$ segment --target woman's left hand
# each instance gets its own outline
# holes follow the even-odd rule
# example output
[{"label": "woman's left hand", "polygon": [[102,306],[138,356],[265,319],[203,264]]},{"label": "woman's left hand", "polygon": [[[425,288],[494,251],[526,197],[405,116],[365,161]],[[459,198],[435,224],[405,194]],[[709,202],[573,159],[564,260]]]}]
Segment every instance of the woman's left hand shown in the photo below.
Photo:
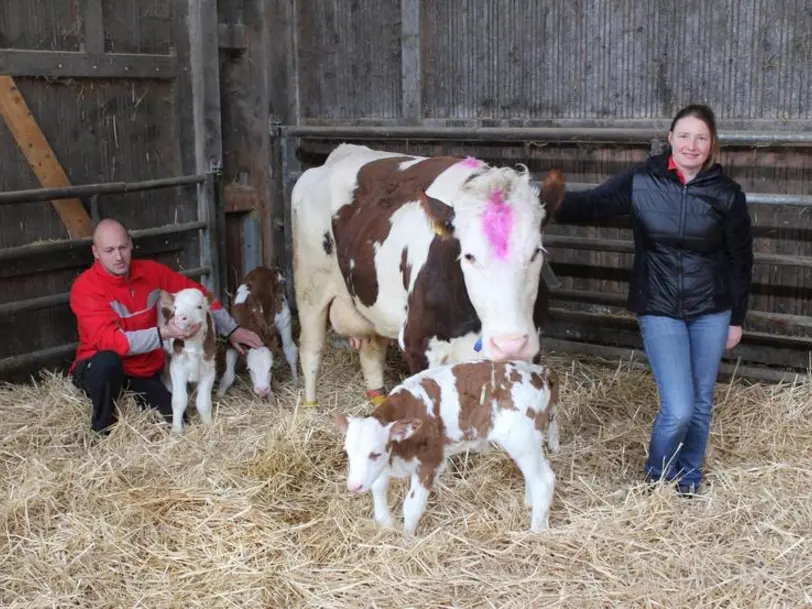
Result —
[{"label": "woman's left hand", "polygon": [[726,349],[731,349],[738,345],[741,339],[742,335],[742,326],[729,326],[727,342],[726,343]]}]

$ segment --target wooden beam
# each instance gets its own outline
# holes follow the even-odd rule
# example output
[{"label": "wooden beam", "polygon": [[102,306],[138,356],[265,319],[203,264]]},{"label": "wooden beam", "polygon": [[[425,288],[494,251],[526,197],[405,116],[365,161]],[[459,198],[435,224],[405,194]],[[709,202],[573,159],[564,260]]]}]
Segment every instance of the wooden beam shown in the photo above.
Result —
[{"label": "wooden beam", "polygon": [[[25,102],[12,77],[0,74],[0,112],[17,144],[43,187],[62,187],[71,185],[69,179]],[[88,237],[92,234],[92,221],[80,200],[75,198],[51,201],[68,233],[71,239]]]},{"label": "wooden beam", "polygon": [[243,52],[246,48],[246,43],[245,26],[241,24],[218,23],[218,45],[220,49],[234,51],[238,51]]},{"label": "wooden beam", "polygon": [[231,183],[224,187],[225,213],[244,213],[253,211],[261,206],[256,188],[252,186],[235,183]]},{"label": "wooden beam", "polygon": [[[128,54],[29,50],[17,49],[1,49],[0,54],[0,73],[12,76],[59,78],[113,78],[171,80],[175,78],[177,73],[177,64],[175,55],[143,54]],[[91,38],[92,44],[98,46],[98,40]]]},{"label": "wooden beam", "polygon": [[84,17],[84,45],[85,49],[88,53],[98,55],[104,53],[104,38],[103,17],[102,0],[87,0]]}]

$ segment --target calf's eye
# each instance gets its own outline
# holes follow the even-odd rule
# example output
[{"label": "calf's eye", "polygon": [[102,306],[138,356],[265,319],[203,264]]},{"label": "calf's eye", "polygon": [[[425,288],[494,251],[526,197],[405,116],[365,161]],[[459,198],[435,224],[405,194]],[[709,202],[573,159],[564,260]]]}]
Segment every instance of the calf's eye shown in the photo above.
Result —
[{"label": "calf's eye", "polygon": [[381,453],[373,452],[372,451],[369,455],[369,459],[375,461],[373,460],[377,460],[381,455]]},{"label": "calf's eye", "polygon": [[473,263],[477,260],[476,259],[472,254],[468,253],[467,252],[464,256],[465,260],[466,260],[471,263]]}]

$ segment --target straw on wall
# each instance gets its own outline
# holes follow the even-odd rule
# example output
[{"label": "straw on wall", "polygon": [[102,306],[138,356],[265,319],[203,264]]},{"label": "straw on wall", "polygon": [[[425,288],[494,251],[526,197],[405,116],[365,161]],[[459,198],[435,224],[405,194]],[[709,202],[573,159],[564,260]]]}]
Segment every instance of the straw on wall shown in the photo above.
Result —
[{"label": "straw on wall", "polygon": [[[551,460],[558,479],[548,533],[529,534],[520,473],[502,452],[457,458],[433,493],[416,538],[406,541],[398,531],[381,531],[372,523],[370,496],[352,497],[344,491],[345,460],[331,418],[340,410],[366,410],[356,354],[335,349],[327,354],[321,388],[322,411],[301,410],[283,365],[276,408],[255,400],[240,383],[215,409],[215,427],[204,432],[194,415],[186,434],[176,439],[127,398],[121,423],[108,438],[97,439],[87,429],[89,403],[66,379],[48,375],[36,386],[6,386],[0,393],[1,470],[3,482],[0,548],[0,603],[4,607],[286,608],[449,607],[798,607],[812,604],[812,501],[812,407],[809,386],[720,385],[708,463],[708,493],[697,500],[678,499],[670,488],[644,493],[639,474],[655,408],[655,388],[644,370],[557,358],[553,361],[562,378],[562,452]],[[404,484],[399,481],[389,495],[399,516]]]}]

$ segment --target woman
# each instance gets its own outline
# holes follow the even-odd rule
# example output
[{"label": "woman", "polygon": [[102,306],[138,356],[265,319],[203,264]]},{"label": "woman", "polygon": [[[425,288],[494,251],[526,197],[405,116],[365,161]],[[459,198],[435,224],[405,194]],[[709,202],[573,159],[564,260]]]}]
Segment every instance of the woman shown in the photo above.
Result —
[{"label": "woman", "polygon": [[709,434],[715,382],[724,351],[738,345],[748,304],[753,256],[750,218],[742,188],[725,174],[718,160],[718,140],[713,111],[705,105],[690,105],[677,112],[668,134],[669,149],[661,155],[651,157],[642,165],[614,176],[593,190],[567,194],[556,214],[557,220],[569,223],[631,214],[635,248],[627,307],[638,315],[639,326],[660,399],[660,407],[654,422],[645,469],[648,480],[676,480],[681,495],[695,494],[702,480],[702,466]]}]

